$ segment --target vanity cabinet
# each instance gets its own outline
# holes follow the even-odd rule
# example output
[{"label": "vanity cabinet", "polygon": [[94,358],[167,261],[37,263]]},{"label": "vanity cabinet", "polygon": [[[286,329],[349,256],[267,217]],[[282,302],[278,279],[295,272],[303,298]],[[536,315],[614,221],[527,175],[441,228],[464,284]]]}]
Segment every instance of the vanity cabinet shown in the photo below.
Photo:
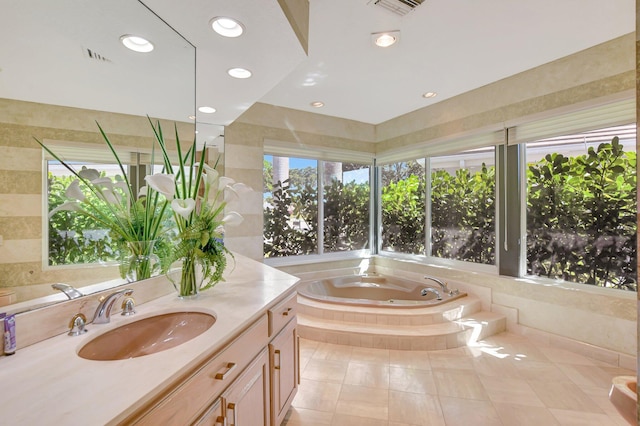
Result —
[{"label": "vanity cabinet", "polygon": [[179,379],[159,395],[119,424],[154,425],[182,425],[194,424],[201,426],[279,426],[287,412],[298,386],[298,348],[296,310],[296,293],[294,292],[261,316],[233,341],[204,361],[190,373]]}]

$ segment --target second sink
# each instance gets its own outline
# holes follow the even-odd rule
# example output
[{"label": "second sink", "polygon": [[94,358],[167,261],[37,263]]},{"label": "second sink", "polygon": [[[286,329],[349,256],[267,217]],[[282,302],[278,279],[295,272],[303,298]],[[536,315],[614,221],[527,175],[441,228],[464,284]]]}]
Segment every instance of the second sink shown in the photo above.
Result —
[{"label": "second sink", "polygon": [[209,329],[215,322],[216,318],[212,315],[201,312],[173,312],[158,315],[125,324],[96,337],[83,346],[78,353],[80,357],[92,360],[120,360],[138,357],[163,351],[175,347],[196,337]]}]

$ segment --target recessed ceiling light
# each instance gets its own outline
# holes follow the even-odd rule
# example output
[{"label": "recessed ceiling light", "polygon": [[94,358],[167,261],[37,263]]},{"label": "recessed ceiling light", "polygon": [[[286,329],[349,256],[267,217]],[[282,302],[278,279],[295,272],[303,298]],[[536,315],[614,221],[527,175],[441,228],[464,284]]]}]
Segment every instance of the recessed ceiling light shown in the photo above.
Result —
[{"label": "recessed ceiling light", "polygon": [[432,98],[438,95],[437,94],[436,92],[427,92],[422,95],[425,98]]},{"label": "recessed ceiling light", "polygon": [[244,26],[238,21],[232,18],[226,17],[214,17],[210,22],[211,28],[217,33],[225,37],[236,37],[241,36],[244,30]]},{"label": "recessed ceiling light", "polygon": [[217,112],[216,111],[216,109],[212,107],[206,106],[202,106],[197,109],[200,111],[200,112],[209,114]]},{"label": "recessed ceiling light", "polygon": [[372,36],[373,43],[377,46],[382,47],[388,47],[398,42],[400,35],[400,31],[386,31],[388,32],[373,33]]},{"label": "recessed ceiling light", "polygon": [[188,119],[193,120],[197,119],[196,118],[196,116],[194,115],[190,115],[189,114]]},{"label": "recessed ceiling light", "polygon": [[248,70],[243,68],[232,68],[227,71],[229,75],[235,78],[241,79],[245,79],[251,77],[252,75],[251,71]]},{"label": "recessed ceiling light", "polygon": [[312,107],[319,108],[324,106],[324,103],[320,101],[313,101],[315,102],[311,102],[310,104]]},{"label": "recessed ceiling light", "polygon": [[120,37],[120,39],[123,45],[129,49],[136,52],[145,53],[151,52],[154,48],[154,46],[151,42],[144,38],[139,36],[131,35],[124,35]]}]

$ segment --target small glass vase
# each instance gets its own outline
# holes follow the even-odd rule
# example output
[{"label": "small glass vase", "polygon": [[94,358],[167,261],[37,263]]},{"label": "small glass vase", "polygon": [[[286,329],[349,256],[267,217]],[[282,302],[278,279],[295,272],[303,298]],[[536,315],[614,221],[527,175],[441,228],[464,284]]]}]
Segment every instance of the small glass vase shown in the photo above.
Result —
[{"label": "small glass vase", "polygon": [[121,275],[129,282],[133,282],[153,277],[160,274],[161,270],[160,258],[154,252],[155,240],[150,241],[135,241],[127,242],[128,254],[122,261],[120,265],[121,271]]},{"label": "small glass vase", "polygon": [[205,275],[203,270],[204,266],[199,258],[193,253],[182,258],[182,266],[180,272],[175,272],[169,277],[178,292],[179,297],[183,299],[189,299],[197,297],[202,286]]}]

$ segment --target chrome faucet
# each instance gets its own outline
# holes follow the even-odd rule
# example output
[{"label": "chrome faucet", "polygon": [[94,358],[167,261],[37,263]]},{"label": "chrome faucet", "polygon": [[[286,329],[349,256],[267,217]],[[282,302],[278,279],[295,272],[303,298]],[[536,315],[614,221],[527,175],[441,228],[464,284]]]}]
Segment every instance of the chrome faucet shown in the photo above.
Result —
[{"label": "chrome faucet", "polygon": [[426,287],[421,290],[421,296],[425,296],[429,293],[434,293],[436,296],[437,300],[442,300],[441,294],[440,293],[437,289],[430,287]]},{"label": "chrome faucet", "polygon": [[111,310],[117,298],[123,295],[125,296],[129,296],[133,293],[133,289],[125,289],[123,290],[117,291],[109,295],[102,298],[101,299],[99,304],[94,315],[93,322],[95,324],[104,324],[110,322],[110,316]]},{"label": "chrome faucet", "polygon": [[440,287],[442,292],[447,295],[452,296],[460,294],[459,290],[457,289],[450,290],[447,285],[447,283],[437,278],[431,276],[425,275],[424,278],[425,279],[431,280],[437,283]]},{"label": "chrome faucet", "polygon": [[63,292],[69,299],[70,300],[78,298],[83,296],[83,293],[71,286],[67,284],[61,283],[56,283],[51,285],[53,289],[59,290]]}]

